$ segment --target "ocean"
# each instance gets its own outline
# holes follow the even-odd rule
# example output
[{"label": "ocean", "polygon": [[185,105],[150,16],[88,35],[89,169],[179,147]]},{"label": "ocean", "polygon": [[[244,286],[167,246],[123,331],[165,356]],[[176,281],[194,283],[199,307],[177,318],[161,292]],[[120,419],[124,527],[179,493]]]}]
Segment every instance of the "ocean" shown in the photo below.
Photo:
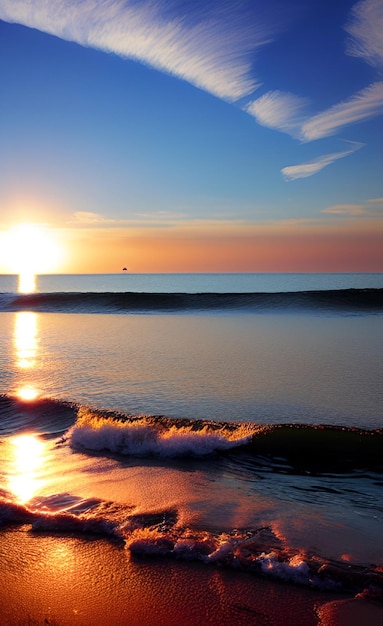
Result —
[{"label": "ocean", "polygon": [[58,540],[74,535],[82,541],[108,541],[116,547],[116,567],[123,549],[127,559],[143,560],[146,566],[162,561],[218,568],[315,590],[383,597],[382,482],[383,462],[383,274],[333,274],[133,275],[125,273],[113,275],[36,276],[31,293],[21,293],[17,276],[0,276],[0,534],[10,529]]}]

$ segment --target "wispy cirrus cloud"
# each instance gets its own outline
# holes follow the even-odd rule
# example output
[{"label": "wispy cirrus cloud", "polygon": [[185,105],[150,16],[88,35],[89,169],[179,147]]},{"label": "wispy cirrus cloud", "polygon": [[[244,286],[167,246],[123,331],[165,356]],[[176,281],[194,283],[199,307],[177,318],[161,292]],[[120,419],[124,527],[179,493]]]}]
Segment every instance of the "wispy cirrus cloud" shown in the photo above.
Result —
[{"label": "wispy cirrus cloud", "polygon": [[[277,91],[269,91],[259,98],[245,106],[245,111],[254,116],[258,123],[264,126],[282,131],[294,136],[299,136],[302,141],[310,141],[333,135],[349,125],[368,120],[383,113],[383,82],[378,80],[346,99],[302,122],[304,109],[308,101],[304,98],[291,93]],[[383,68],[383,0],[361,0],[353,8],[348,22],[345,27],[350,36],[347,49],[348,54],[362,58],[373,65]],[[319,163],[308,163],[314,170]],[[325,160],[324,165],[318,169],[328,164]]]},{"label": "wispy cirrus cloud", "polygon": [[356,204],[351,203],[347,204],[340,204],[332,205],[321,210],[320,212],[337,216],[354,217],[362,216],[360,217],[380,217],[383,210],[383,198],[370,198],[362,203]]},{"label": "wispy cirrus cloud", "polygon": [[354,142],[348,142],[352,144],[352,147],[347,150],[321,156],[308,162],[296,165],[284,167],[281,172],[286,181],[290,181],[302,178],[307,178],[319,172],[323,169],[337,160],[345,157],[353,153],[365,144]]},{"label": "wispy cirrus cloud", "polygon": [[107,218],[100,214],[94,212],[84,211],[75,211],[71,217],[70,222],[75,223],[79,225],[93,226],[104,225],[113,222],[114,220],[110,218]]},{"label": "wispy cirrus cloud", "polygon": [[383,113],[383,81],[379,81],[358,92],[347,100],[333,106],[327,110],[312,117],[302,125],[301,132],[302,139],[306,141],[310,141],[333,135],[339,130],[348,125],[367,120]]},{"label": "wispy cirrus cloud", "polygon": [[76,211],[69,216],[66,223],[68,228],[77,228],[81,230],[107,230],[125,228],[167,228],[171,227],[183,222],[188,223],[194,219],[189,215],[168,211],[154,211],[149,212],[141,212],[133,213],[128,217],[113,217],[90,211]]},{"label": "wispy cirrus cloud", "polygon": [[352,204],[336,204],[338,205],[333,205],[321,210],[321,213],[323,213],[341,216],[341,215],[346,216],[355,216],[368,215],[369,211],[362,205]]},{"label": "wispy cirrus cloud", "polygon": [[[376,81],[343,101],[312,117],[302,125],[301,136],[303,140],[310,141],[333,135],[346,126],[368,120],[383,113],[383,81]],[[383,0],[362,0],[355,4],[350,14],[350,18],[345,27],[350,36],[346,51],[349,55],[361,58],[379,69],[383,69]]]},{"label": "wispy cirrus cloud", "polygon": [[135,0],[83,0],[79,2],[68,0],[0,0],[0,19],[21,24],[88,47],[93,47],[144,63],[156,69],[185,80],[194,85],[221,98],[234,101],[252,93],[258,84],[252,75],[252,58],[255,50],[274,39],[271,27],[253,19],[246,21],[232,2],[213,3],[199,13],[192,6],[192,15],[183,15],[181,2],[177,13],[177,3],[171,4],[165,0],[150,0],[139,3]]},{"label": "wispy cirrus cloud", "polygon": [[378,197],[380,198],[371,198],[366,201],[369,203],[370,203],[374,204],[379,205],[383,208],[383,197]]},{"label": "wispy cirrus cloud", "polygon": [[350,19],[345,28],[350,36],[347,50],[348,54],[365,59],[368,63],[382,67],[383,65],[383,4],[381,0],[363,0],[354,5],[352,10]]},{"label": "wispy cirrus cloud", "polygon": [[245,110],[255,118],[260,125],[282,131],[292,135],[297,134],[297,130],[302,120],[302,112],[308,100],[291,93],[276,90],[267,92],[259,98],[246,105]]},{"label": "wispy cirrus cloud", "polygon": [[141,212],[135,214],[141,218],[154,219],[158,220],[163,219],[161,220],[167,221],[165,220],[174,221],[183,220],[190,217],[187,213],[171,211],[163,210],[157,210],[159,211]]}]

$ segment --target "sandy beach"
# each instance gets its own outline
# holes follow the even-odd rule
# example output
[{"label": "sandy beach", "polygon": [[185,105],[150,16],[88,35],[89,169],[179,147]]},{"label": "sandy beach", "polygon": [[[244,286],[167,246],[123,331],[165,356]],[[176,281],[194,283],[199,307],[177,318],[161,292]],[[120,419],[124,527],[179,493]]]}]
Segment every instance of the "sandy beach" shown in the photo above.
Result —
[{"label": "sandy beach", "polygon": [[253,576],[192,563],[146,559],[134,560],[123,547],[99,540],[87,541],[74,537],[43,536],[29,533],[24,527],[1,532],[0,539],[1,581],[0,612],[2,626],[41,625],[89,626],[98,624],[120,626],[175,626],[181,623],[186,626],[223,625],[292,626],[346,626],[366,624],[376,626],[383,624],[383,608],[370,602],[350,599],[345,596],[308,590],[295,586],[269,581]]}]

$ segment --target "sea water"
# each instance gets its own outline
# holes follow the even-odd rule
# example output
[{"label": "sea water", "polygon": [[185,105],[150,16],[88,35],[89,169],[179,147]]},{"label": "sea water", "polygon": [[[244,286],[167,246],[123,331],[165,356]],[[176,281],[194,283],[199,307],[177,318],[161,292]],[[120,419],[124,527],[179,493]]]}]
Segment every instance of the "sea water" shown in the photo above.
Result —
[{"label": "sea water", "polygon": [[[383,309],[381,275],[211,275],[133,276],[125,275],[37,277],[35,294],[20,296],[14,277],[3,277],[0,319],[0,456],[0,523],[38,532],[62,534],[74,533],[121,541],[128,555],[194,560],[239,569],[314,587],[357,591],[380,585],[383,559],[382,444]],[[269,293],[271,300],[257,299],[258,293]],[[138,303],[126,295],[139,294]],[[164,300],[163,294],[175,294],[175,298]]]},{"label": "sea water", "polygon": [[[35,277],[35,292],[118,292],[197,293],[201,292],[224,293],[261,292],[284,292],[293,291],[345,289],[352,288],[383,288],[383,275],[379,273],[333,273],[329,274],[317,273],[225,273],[208,273],[190,274],[184,273],[162,274],[132,274],[128,272],[123,272],[116,274],[80,274],[58,275],[41,275]],[[17,275],[0,275],[0,292],[17,292],[20,279]]]}]

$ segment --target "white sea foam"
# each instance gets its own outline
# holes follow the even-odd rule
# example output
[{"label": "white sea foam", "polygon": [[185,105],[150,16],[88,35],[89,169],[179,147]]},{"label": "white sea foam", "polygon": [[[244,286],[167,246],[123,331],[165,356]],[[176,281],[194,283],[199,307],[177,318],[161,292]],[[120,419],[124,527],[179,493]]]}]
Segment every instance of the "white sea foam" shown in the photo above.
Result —
[{"label": "white sea foam", "polygon": [[308,565],[303,559],[296,555],[288,561],[281,561],[275,553],[272,552],[267,554],[263,553],[257,558],[257,562],[260,564],[262,573],[266,574],[285,581],[293,582],[299,584],[307,584],[310,582],[312,574]]},{"label": "white sea foam", "polygon": [[162,428],[150,421],[150,418],[144,417],[127,422],[105,419],[82,410],[77,421],[67,433],[72,447],[98,451],[107,450],[113,453],[136,456],[147,456],[151,455],[163,457],[198,456],[206,456],[218,451],[222,451],[246,444],[251,438],[255,428],[244,425],[234,431],[216,432],[211,430],[206,426],[200,430],[193,430],[192,425],[188,426]]},{"label": "white sea foam", "polygon": [[0,526],[17,525],[29,526],[34,533],[75,534],[105,538],[122,543],[132,555],[162,558],[171,558],[184,561],[198,561],[204,564],[232,568],[303,586],[332,591],[349,589],[354,592],[361,592],[365,589],[381,598],[383,583],[381,568],[373,566],[369,569],[365,567],[344,568],[341,563],[331,563],[319,556],[311,558],[306,554],[296,552],[288,556],[282,545],[279,549],[271,549],[276,537],[272,529],[261,528],[253,531],[235,529],[231,532],[213,533],[206,529],[201,530],[181,526],[174,510],[131,516],[131,507],[118,506],[114,503],[95,500],[85,500],[67,493],[60,493],[36,500],[31,507],[13,502],[6,497],[0,499]]}]

